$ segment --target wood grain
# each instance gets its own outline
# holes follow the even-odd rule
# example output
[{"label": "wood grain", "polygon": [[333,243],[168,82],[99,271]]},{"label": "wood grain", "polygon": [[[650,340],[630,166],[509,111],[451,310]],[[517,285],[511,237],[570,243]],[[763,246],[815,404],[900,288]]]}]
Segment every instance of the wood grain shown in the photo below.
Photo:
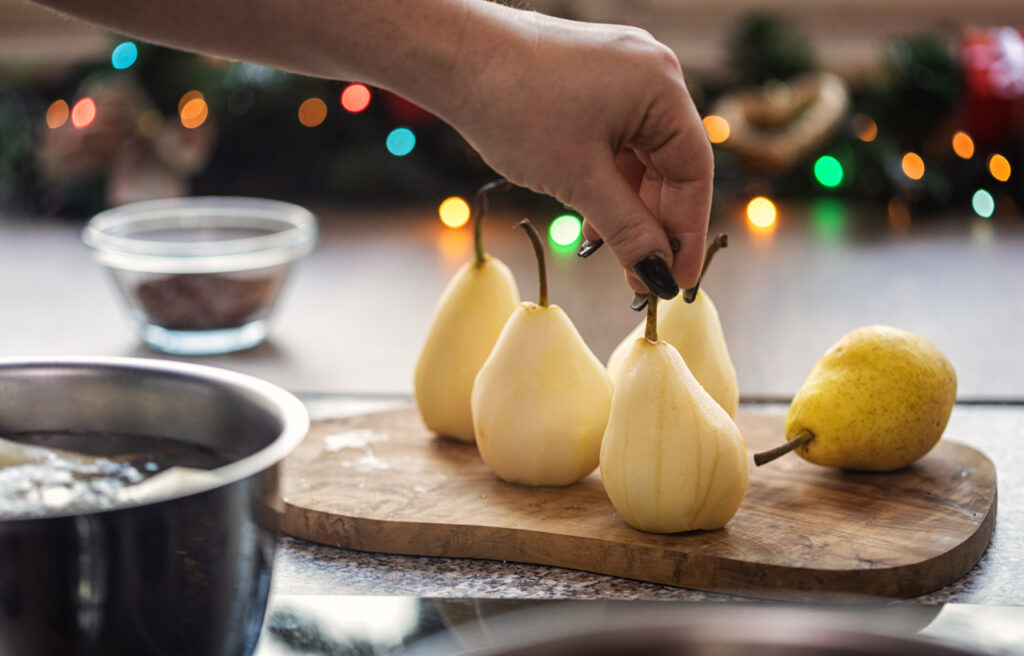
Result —
[{"label": "wood grain", "polygon": [[[558,566],[683,587],[776,599],[844,600],[868,597],[912,597],[931,592],[958,579],[975,565],[988,545],[995,523],[996,475],[992,462],[970,447],[942,440],[930,454],[904,471],[882,474],[858,473],[818,467],[791,455],[752,471],[748,493],[734,520],[718,531],[659,535],[642,533],[626,526],[607,499],[598,473],[566,488],[532,488],[500,482],[480,459],[475,447],[435,436],[423,426],[413,407],[314,424],[305,442],[283,463],[284,532],[306,540],[353,549],[398,554],[495,559]],[[751,453],[777,444],[782,434],[782,418],[742,410],[736,419]]]}]

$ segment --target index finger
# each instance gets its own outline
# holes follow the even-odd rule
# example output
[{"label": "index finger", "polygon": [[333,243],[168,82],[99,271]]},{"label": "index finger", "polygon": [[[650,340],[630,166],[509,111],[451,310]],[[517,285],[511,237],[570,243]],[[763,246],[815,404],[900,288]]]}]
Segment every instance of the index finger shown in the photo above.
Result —
[{"label": "index finger", "polygon": [[657,131],[646,134],[641,133],[634,146],[638,155],[648,168],[646,184],[660,186],[656,217],[662,225],[669,239],[678,241],[679,248],[672,261],[672,272],[682,287],[691,287],[696,283],[702,263],[712,200],[714,165],[711,147],[696,110],[687,97],[677,113],[677,119],[664,124],[665,136],[659,139]]}]

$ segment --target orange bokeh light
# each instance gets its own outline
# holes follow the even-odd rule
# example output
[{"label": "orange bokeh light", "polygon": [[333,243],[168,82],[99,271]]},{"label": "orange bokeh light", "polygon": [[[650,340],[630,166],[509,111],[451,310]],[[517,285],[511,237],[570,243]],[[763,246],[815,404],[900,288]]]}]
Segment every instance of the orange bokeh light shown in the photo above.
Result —
[{"label": "orange bokeh light", "polygon": [[201,99],[205,100],[205,97],[203,93],[197,90],[191,90],[182,95],[178,103],[178,112],[181,113],[186,105],[193,100],[197,99]]},{"label": "orange bokeh light", "polygon": [[721,116],[713,115],[707,115],[702,121],[708,137],[709,141],[714,144],[725,142],[729,137],[731,133],[731,129],[727,120]]},{"label": "orange bokeh light", "polygon": [[63,125],[68,119],[70,115],[70,110],[66,101],[59,99],[51,104],[48,108],[46,114],[46,123],[49,128],[54,129]]},{"label": "orange bokeh light", "polygon": [[327,105],[322,99],[313,97],[305,100],[300,106],[298,112],[298,117],[301,124],[307,127],[315,127],[321,124],[326,119],[327,113]]},{"label": "orange bokeh light", "polygon": [[1007,158],[1000,154],[996,153],[989,158],[988,167],[990,174],[997,180],[1001,182],[1005,182],[1011,177],[1011,166]]},{"label": "orange bokeh light", "polygon": [[903,157],[901,163],[901,167],[904,174],[909,178],[913,180],[919,180],[924,176],[925,170],[925,165],[923,159],[917,154],[913,152],[908,152]]},{"label": "orange bokeh light", "polygon": [[877,138],[878,130],[876,122],[871,117],[864,114],[856,114],[852,119],[852,127],[854,132],[858,139],[865,142],[872,142]]},{"label": "orange bokeh light", "polygon": [[71,110],[70,114],[72,125],[77,128],[83,128],[89,125],[94,121],[97,111],[95,103],[92,98],[86,97],[75,103]]},{"label": "orange bokeh light", "polygon": [[208,117],[208,107],[206,102],[202,97],[191,99],[182,106],[180,112],[180,119],[183,126],[189,129],[195,129],[202,125]]},{"label": "orange bokeh light", "polygon": [[369,106],[371,98],[370,90],[364,85],[359,83],[355,83],[347,86],[343,91],[341,95],[341,105],[347,111],[353,113],[358,113],[363,111]]},{"label": "orange bokeh light", "polygon": [[775,228],[777,217],[777,209],[774,203],[769,199],[760,195],[751,200],[746,207],[746,215],[748,223],[757,230],[764,232],[770,231]]},{"label": "orange bokeh light", "polygon": [[970,159],[973,155],[975,151],[975,146],[972,138],[965,132],[961,131],[957,131],[952,138],[952,146],[956,155],[963,159]]},{"label": "orange bokeh light", "polygon": [[458,228],[466,224],[470,217],[471,212],[469,204],[463,199],[459,197],[451,197],[444,200],[440,205],[438,211],[442,223],[451,228]]}]

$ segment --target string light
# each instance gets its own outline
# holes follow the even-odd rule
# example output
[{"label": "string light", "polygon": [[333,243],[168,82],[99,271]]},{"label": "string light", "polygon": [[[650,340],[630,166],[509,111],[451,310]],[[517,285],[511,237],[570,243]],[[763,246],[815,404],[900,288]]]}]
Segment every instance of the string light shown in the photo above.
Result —
[{"label": "string light", "polygon": [[113,68],[121,70],[129,68],[136,62],[138,55],[138,50],[136,44],[130,41],[126,41],[117,45],[113,50],[111,56],[111,63]]},{"label": "string light", "polygon": [[852,127],[854,132],[858,139],[865,142],[872,142],[877,138],[878,130],[876,122],[871,117],[864,114],[857,114],[852,117]]},{"label": "string light", "polygon": [[837,186],[841,183],[844,176],[844,171],[841,163],[834,156],[826,155],[818,158],[814,165],[814,174],[818,182],[825,187],[833,188]]},{"label": "string light", "polygon": [[451,228],[460,228],[468,222],[471,213],[469,204],[463,198],[455,196],[445,199],[440,205],[438,209],[440,220],[447,226]]},{"label": "string light", "polygon": [[971,203],[974,211],[980,216],[984,218],[991,217],[995,209],[995,203],[994,199],[990,193],[984,189],[979,189],[973,194]]},{"label": "string light", "polygon": [[775,204],[769,199],[760,195],[751,200],[746,207],[746,216],[749,224],[759,231],[770,231],[774,229],[777,218],[777,210]]},{"label": "string light", "polygon": [[917,154],[913,152],[907,152],[903,157],[901,163],[901,167],[904,174],[909,178],[913,180],[919,180],[924,176],[925,170],[925,165],[923,159]]},{"label": "string light", "polygon": [[1000,154],[996,153],[989,158],[988,167],[990,174],[997,180],[1001,182],[1005,182],[1011,177],[1011,167],[1009,162],[1006,157]]},{"label": "string light", "polygon": [[341,104],[344,109],[351,113],[358,113],[363,111],[369,106],[371,99],[371,93],[367,86],[359,83],[354,83],[347,86],[343,91],[341,95]]},{"label": "string light", "polygon": [[83,128],[92,123],[96,116],[97,110],[94,100],[88,96],[77,101],[72,108],[70,114],[72,125],[76,128]]},{"label": "string light", "polygon": [[952,136],[952,146],[955,154],[963,159],[969,159],[973,157],[975,149],[974,141],[966,132],[958,131]]},{"label": "string light", "polygon": [[723,143],[728,139],[731,133],[730,125],[726,119],[717,115],[707,115],[702,121],[704,127],[706,131],[709,141],[714,144]]},{"label": "string light", "polygon": [[327,105],[321,98],[311,97],[303,101],[298,110],[298,119],[303,126],[312,128],[318,126],[323,123],[327,115]]},{"label": "string light", "polygon": [[556,217],[549,227],[549,238],[555,246],[564,247],[574,246],[580,239],[582,235],[582,223],[579,217],[569,214]]},{"label": "string light", "polygon": [[65,124],[68,119],[70,114],[70,110],[66,101],[60,99],[53,102],[48,108],[46,114],[46,123],[49,128],[55,129]]},{"label": "string light", "polygon": [[204,94],[197,90],[190,90],[181,96],[178,103],[178,112],[181,113],[186,104],[195,99],[205,99]]},{"label": "string light", "polygon": [[181,107],[180,114],[180,119],[182,124],[185,128],[192,129],[198,128],[204,123],[208,116],[208,107],[204,98],[198,97],[188,101]]},{"label": "string light", "polygon": [[416,140],[415,134],[408,128],[402,126],[391,131],[386,138],[386,149],[393,155],[397,157],[402,157],[411,153],[415,146]]}]

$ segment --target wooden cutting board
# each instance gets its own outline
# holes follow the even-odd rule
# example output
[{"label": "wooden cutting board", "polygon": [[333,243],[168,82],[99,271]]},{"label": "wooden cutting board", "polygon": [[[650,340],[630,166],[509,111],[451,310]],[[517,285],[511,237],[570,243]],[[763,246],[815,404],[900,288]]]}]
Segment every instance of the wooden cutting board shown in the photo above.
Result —
[{"label": "wooden cutting board", "polygon": [[[857,473],[819,467],[792,455],[751,471],[748,494],[735,517],[720,531],[657,535],[634,531],[619,517],[605,495],[598,471],[577,484],[562,488],[532,488],[499,481],[482,462],[474,446],[435,436],[424,427],[414,407],[316,423],[307,438],[283,464],[284,532],[303,539],[352,549],[399,554],[494,559],[557,566],[697,589],[788,600],[844,600],[866,596],[913,597],[931,592],[958,579],[975,565],[988,545],[995,523],[996,473],[992,463],[973,448],[943,440],[924,458],[903,471],[881,474]],[[784,418],[741,410],[736,419],[751,454],[781,442]]]}]

